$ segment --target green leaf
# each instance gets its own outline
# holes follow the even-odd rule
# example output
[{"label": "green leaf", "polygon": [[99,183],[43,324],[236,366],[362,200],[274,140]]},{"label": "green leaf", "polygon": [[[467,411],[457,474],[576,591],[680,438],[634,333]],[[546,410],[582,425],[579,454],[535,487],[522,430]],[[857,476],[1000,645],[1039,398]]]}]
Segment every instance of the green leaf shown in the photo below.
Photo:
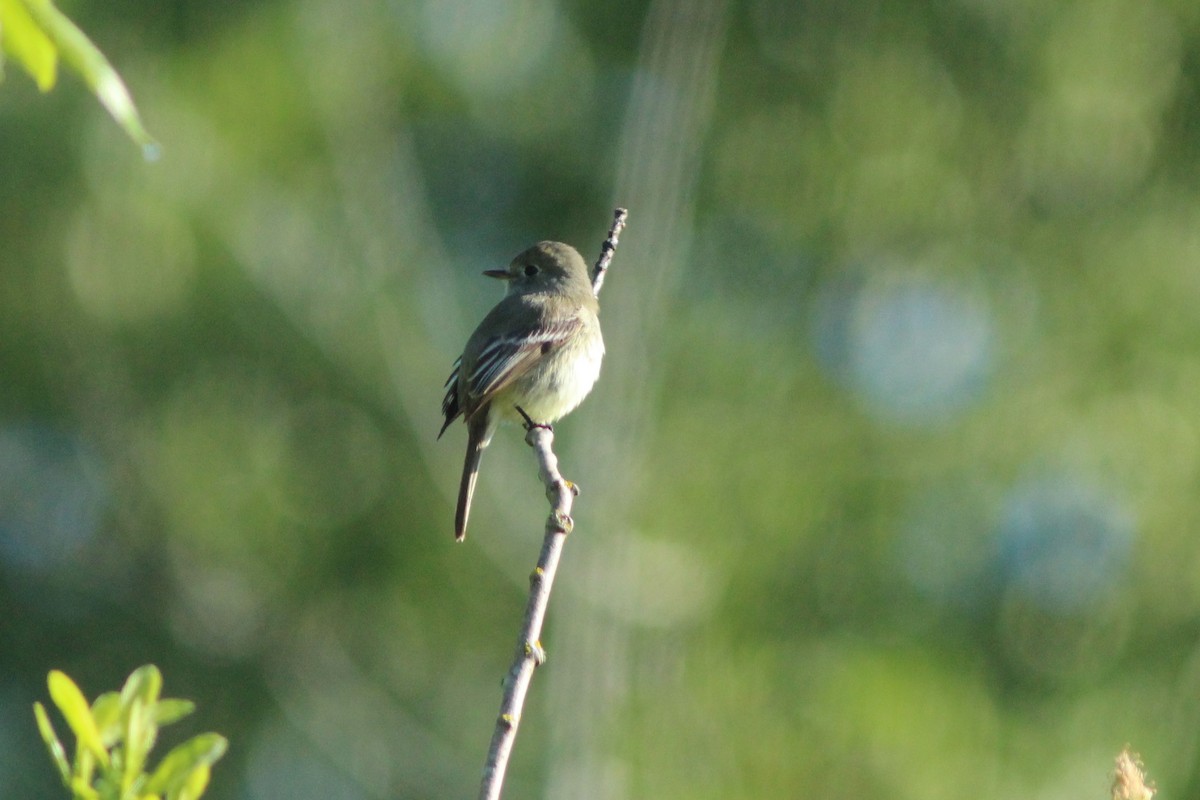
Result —
[{"label": "green leaf", "polygon": [[126,724],[121,783],[122,795],[126,793],[141,773],[149,753],[157,737],[157,727],[153,721],[151,708],[144,703],[141,697],[135,694],[128,709]]},{"label": "green leaf", "polygon": [[[120,798],[133,797],[123,793],[120,783],[120,774],[115,774],[116,770],[105,772],[89,783],[102,800],[116,800]],[[114,765],[120,762],[119,750],[112,752],[112,758]]]},{"label": "green leaf", "polygon": [[196,705],[192,701],[181,699],[168,698],[160,701],[155,705],[153,712],[154,721],[161,726],[173,723],[193,713]]},{"label": "green leaf", "polygon": [[198,767],[209,767],[225,753],[228,743],[224,737],[215,733],[204,733],[196,736],[173,749],[163,760],[154,772],[144,790],[148,794],[166,794],[170,796],[182,790]]},{"label": "green leaf", "polygon": [[15,59],[33,78],[41,91],[47,92],[55,85],[57,70],[57,48],[33,18],[21,0],[0,0],[0,50]]},{"label": "green leaf", "polygon": [[85,780],[81,778],[76,778],[71,781],[70,787],[76,800],[99,800],[101,795]]},{"label": "green leaf", "polygon": [[119,694],[115,692],[106,692],[97,697],[92,703],[91,712],[100,735],[102,745],[107,748],[111,747],[120,741],[124,732],[121,722],[121,707]]},{"label": "green leaf", "polygon": [[201,797],[208,784],[211,770],[207,764],[202,764],[193,770],[178,791],[168,795],[168,800],[196,800]]},{"label": "green leaf", "polygon": [[75,683],[64,673],[54,669],[48,676],[48,686],[51,697],[73,731],[80,745],[85,748],[103,765],[108,765],[108,755],[102,744],[98,730],[85,697]]},{"label": "green leaf", "polygon": [[[81,743],[77,742],[73,775],[72,780],[72,785],[81,784],[92,787],[96,766],[96,759],[92,752],[85,747]],[[105,775],[102,773],[100,780],[104,780]]]},{"label": "green leaf", "polygon": [[[129,92],[119,75],[100,51],[79,28],[48,0],[20,0],[31,18],[57,48],[63,61],[79,73],[87,85],[131,139],[142,147],[144,157],[150,160],[158,158],[159,146],[145,129]],[[17,0],[0,0],[11,4]]]},{"label": "green leaf", "polygon": [[157,739],[157,728],[153,716],[153,709],[157,704],[162,685],[162,674],[154,664],[147,664],[133,671],[127,679],[120,693],[121,718],[123,723],[125,744],[121,781],[122,793],[127,792],[141,772],[149,752]]},{"label": "green leaf", "polygon": [[65,786],[70,787],[71,783],[70,765],[67,760],[65,750],[54,729],[45,709],[40,702],[34,702],[34,711],[39,731],[58,769]]},{"label": "green leaf", "polygon": [[158,701],[162,685],[162,674],[154,664],[147,664],[135,670],[127,679],[121,691],[121,702],[123,708],[128,708],[134,698],[140,698],[145,705],[152,706]]}]

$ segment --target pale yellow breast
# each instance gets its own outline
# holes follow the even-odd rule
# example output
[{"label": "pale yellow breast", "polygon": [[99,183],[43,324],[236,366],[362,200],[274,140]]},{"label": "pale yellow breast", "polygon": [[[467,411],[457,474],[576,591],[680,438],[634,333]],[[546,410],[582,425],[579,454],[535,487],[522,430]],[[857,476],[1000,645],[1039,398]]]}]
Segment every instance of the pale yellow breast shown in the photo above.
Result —
[{"label": "pale yellow breast", "polygon": [[578,406],[592,389],[599,375],[604,349],[602,338],[597,330],[594,336],[578,336],[572,343],[546,356],[533,368],[501,393],[493,400],[492,407],[507,419],[519,421],[520,417],[512,406],[519,404],[535,422],[550,424],[560,419]]}]

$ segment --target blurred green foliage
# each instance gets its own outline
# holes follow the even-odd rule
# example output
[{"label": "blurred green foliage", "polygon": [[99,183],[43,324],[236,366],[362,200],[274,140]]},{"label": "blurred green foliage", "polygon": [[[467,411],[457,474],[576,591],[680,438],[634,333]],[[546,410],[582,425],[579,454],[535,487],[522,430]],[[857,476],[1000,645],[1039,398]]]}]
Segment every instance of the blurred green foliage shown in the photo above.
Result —
[{"label": "blurred green foliage", "polygon": [[127,79],[165,156],[145,164],[77,84],[45,95],[16,73],[0,89],[0,743],[0,797],[57,796],[26,712],[51,667],[102,686],[153,660],[233,743],[209,794],[243,798],[464,797],[476,786],[546,509],[520,432],[502,430],[484,460],[472,538],[454,547],[450,519],[464,436],[455,428],[436,443],[441,385],[471,329],[497,296],[479,275],[540,238],[567,240],[594,258],[615,204],[631,210],[602,298],[608,355],[598,389],[557,433],[563,473],[583,487],[544,637],[550,660],[535,678],[509,775],[509,797],[1103,797],[1113,754],[1129,741],[1148,759],[1165,794],[1199,793],[1200,654],[1194,633],[1200,612],[1200,411],[1200,6],[1171,0],[614,2],[175,2],[67,7]]},{"label": "blurred green foliage", "polygon": [[81,690],[63,671],[51,670],[47,681],[51,697],[77,739],[74,761],[68,762],[64,748],[42,703],[33,704],[37,725],[66,789],[78,800],[195,800],[203,795],[210,778],[211,767],[226,751],[227,739],[215,733],[201,733],[172,749],[150,773],[144,771],[160,727],[177,721],[194,711],[194,704],[186,700],[160,698],[162,675],[154,665],[145,665],[132,672],[120,692],[104,692],[89,706]]}]

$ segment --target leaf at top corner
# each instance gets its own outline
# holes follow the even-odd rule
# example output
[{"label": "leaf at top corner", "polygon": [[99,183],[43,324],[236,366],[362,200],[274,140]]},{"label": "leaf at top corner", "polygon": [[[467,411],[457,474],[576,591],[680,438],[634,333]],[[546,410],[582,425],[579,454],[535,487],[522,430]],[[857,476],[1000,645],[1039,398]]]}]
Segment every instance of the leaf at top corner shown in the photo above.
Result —
[{"label": "leaf at top corner", "polygon": [[31,15],[23,0],[0,0],[0,50],[19,62],[34,80],[41,91],[48,92],[56,83],[58,50],[56,46]]},{"label": "leaf at top corner", "polygon": [[[129,137],[142,148],[144,157],[148,160],[158,159],[159,146],[146,130],[130,94],[122,79],[103,54],[80,29],[49,0],[15,0],[23,3],[32,18],[54,45],[63,61],[76,71]],[[14,0],[1,0],[0,2],[14,2]]]}]

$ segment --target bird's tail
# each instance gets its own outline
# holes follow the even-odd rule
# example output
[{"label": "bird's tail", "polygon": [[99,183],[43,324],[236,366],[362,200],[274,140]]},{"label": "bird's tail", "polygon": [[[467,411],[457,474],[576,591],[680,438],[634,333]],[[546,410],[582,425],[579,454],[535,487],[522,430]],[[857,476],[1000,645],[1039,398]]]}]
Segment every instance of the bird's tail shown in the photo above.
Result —
[{"label": "bird's tail", "polygon": [[470,508],[478,474],[482,453],[488,442],[482,431],[471,425],[468,440],[455,517],[455,535],[456,541],[464,541]]}]

